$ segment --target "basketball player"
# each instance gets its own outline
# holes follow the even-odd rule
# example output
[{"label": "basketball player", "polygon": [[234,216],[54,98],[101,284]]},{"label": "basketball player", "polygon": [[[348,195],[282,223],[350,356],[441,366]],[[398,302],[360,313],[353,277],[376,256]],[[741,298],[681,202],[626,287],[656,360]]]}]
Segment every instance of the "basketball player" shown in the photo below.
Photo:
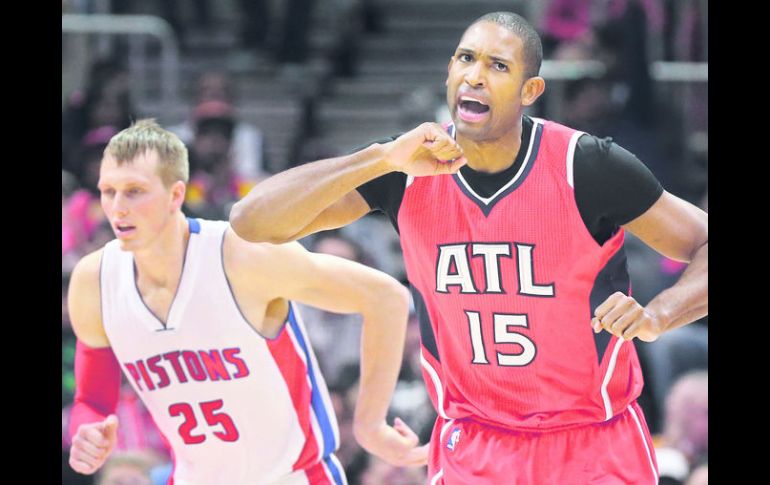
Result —
[{"label": "basketball player", "polygon": [[[235,231],[247,240],[281,242],[354,221],[374,209],[385,211],[399,232],[406,268],[421,322],[423,376],[438,416],[430,443],[429,476],[432,484],[657,484],[657,472],[648,428],[636,402],[644,383],[632,338],[648,341],[707,314],[707,214],[667,192],[635,156],[615,144],[552,122],[523,115],[544,91],[544,80],[538,76],[542,55],[541,42],[533,28],[518,15],[501,11],[483,16],[468,27],[448,64],[447,101],[453,122],[445,128],[428,122],[390,142],[376,143],[349,156],[323,160],[294,168],[264,181],[234,207],[230,217]],[[625,229],[667,257],[690,264],[679,280],[643,307],[631,297],[623,245]]]},{"label": "basketball player", "polygon": [[142,120],[114,136],[104,152],[99,181],[102,206],[117,238],[81,260],[73,271],[68,295],[72,324],[78,339],[76,359],[76,395],[72,414],[70,464],[79,473],[92,474],[103,464],[115,444],[118,422],[114,414],[122,369],[171,446],[174,457],[173,484],[343,484],[345,474],[333,453],[339,444],[337,426],[325,384],[293,300],[336,312],[360,312],[363,316],[361,380],[353,427],[362,447],[397,465],[424,465],[428,447],[417,447],[417,436],[398,419],[394,429],[384,421],[400,367],[408,312],[408,292],[394,279],[373,269],[339,258],[306,252],[298,243],[280,245],[247,243],[232,232],[227,222],[187,219],[181,211],[188,175],[187,150],[179,139],[151,120]]}]

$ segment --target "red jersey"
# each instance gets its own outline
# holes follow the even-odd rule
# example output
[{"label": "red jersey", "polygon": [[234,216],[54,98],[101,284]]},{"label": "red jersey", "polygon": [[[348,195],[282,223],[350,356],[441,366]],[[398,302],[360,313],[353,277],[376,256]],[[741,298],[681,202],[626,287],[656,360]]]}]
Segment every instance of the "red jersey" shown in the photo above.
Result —
[{"label": "red jersey", "polygon": [[556,429],[603,421],[626,409],[640,394],[643,383],[635,346],[604,331],[595,335],[590,324],[594,309],[615,291],[631,293],[621,229],[602,245],[597,244],[582,220],[575,200],[572,179],[572,161],[579,132],[549,121],[535,119],[528,152],[520,169],[497,193],[487,198],[477,195],[460,174],[409,178],[398,215],[402,250],[421,325],[423,374],[432,402],[441,417],[453,419],[468,417],[492,425],[524,430]]}]

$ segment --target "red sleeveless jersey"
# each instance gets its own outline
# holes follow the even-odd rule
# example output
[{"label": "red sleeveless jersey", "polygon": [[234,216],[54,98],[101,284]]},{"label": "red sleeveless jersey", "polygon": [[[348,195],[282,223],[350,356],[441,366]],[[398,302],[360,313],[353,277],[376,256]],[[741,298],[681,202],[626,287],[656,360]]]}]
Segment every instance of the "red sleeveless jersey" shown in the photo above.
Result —
[{"label": "red sleeveless jersey", "polygon": [[590,322],[594,309],[615,291],[630,292],[622,228],[600,247],[584,225],[575,201],[572,179],[572,161],[579,132],[549,121],[534,119],[529,149],[519,172],[493,196],[485,199],[474,192],[460,174],[409,178],[398,216],[402,249],[421,325],[423,376],[436,411],[444,418],[470,418],[496,426],[520,430],[560,429],[607,420],[624,409],[639,396],[643,384],[640,366],[633,344],[603,332],[594,335]]}]

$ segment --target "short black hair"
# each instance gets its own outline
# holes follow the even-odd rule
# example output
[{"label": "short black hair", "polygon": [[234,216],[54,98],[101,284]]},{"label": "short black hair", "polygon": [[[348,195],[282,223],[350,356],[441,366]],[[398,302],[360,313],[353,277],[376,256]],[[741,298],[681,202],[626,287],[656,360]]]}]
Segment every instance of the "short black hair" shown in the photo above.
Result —
[{"label": "short black hair", "polygon": [[504,27],[521,39],[524,46],[524,57],[527,68],[525,74],[527,78],[533,77],[539,74],[543,56],[543,50],[541,40],[537,32],[528,21],[521,16],[515,13],[504,11],[499,11],[486,14],[475,20],[468,28],[480,22],[492,22]]}]

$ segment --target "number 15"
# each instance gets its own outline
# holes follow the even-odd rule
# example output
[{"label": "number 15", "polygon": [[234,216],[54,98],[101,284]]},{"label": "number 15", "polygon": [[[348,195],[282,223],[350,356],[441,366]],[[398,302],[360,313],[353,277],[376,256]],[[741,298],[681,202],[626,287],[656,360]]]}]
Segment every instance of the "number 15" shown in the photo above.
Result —
[{"label": "number 15", "polygon": [[[510,343],[519,344],[524,350],[518,354],[508,354],[496,351],[497,363],[501,366],[526,366],[535,358],[537,351],[534,342],[522,333],[510,331],[510,327],[521,327],[528,328],[527,314],[495,314],[493,315],[494,333],[494,343],[499,344]],[[480,312],[465,310],[468,320],[473,353],[472,364],[489,364],[483,340]]]}]

